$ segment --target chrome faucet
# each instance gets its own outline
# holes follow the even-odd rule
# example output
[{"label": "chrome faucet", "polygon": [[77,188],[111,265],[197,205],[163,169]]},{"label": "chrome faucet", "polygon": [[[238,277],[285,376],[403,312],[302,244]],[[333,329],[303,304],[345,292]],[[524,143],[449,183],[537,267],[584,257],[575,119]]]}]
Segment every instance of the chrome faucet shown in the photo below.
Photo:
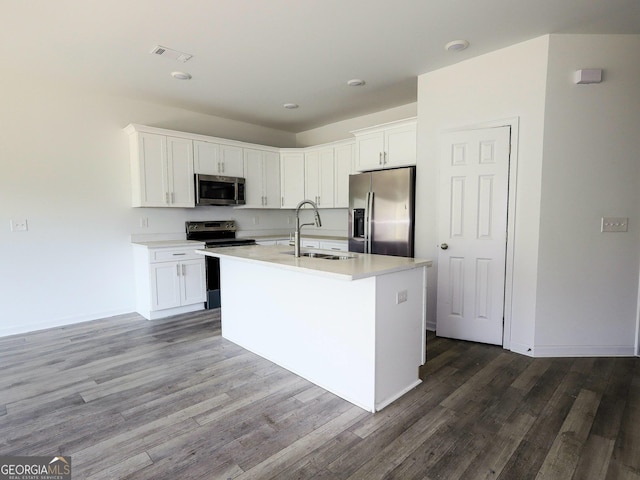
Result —
[{"label": "chrome faucet", "polygon": [[320,217],[316,203],[310,200],[303,200],[297,205],[296,210],[296,226],[294,236],[294,257],[300,257],[300,231],[303,226],[314,225],[314,223],[308,223],[300,224],[299,213],[300,210],[303,205],[308,204],[312,206],[314,210],[315,224],[318,228],[322,226]]}]

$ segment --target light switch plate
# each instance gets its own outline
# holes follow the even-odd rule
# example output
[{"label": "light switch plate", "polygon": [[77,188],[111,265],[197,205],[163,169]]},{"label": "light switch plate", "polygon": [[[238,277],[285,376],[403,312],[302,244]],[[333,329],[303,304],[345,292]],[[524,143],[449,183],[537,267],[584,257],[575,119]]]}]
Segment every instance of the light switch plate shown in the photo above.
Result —
[{"label": "light switch plate", "polygon": [[601,232],[628,232],[628,218],[624,217],[602,217],[601,224]]}]

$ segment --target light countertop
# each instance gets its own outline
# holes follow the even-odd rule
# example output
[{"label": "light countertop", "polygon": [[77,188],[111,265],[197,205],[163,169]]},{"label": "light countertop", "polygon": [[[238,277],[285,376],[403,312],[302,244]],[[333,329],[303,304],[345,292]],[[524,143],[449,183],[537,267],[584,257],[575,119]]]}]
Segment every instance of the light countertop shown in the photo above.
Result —
[{"label": "light countertop", "polygon": [[198,248],[203,247],[205,243],[201,241],[185,240],[158,240],[154,241],[141,241],[131,242],[135,245],[140,245],[149,248],[168,248],[191,247]]},{"label": "light countertop", "polygon": [[[347,252],[326,251],[326,253],[336,255],[348,255],[354,257],[344,260],[333,260],[305,257],[293,257],[293,247],[284,245],[266,246],[254,245],[256,246],[248,246],[206,249],[200,249],[195,252],[205,255],[223,258],[227,258],[270,266],[276,268],[300,271],[312,274],[332,277],[344,280],[354,280],[432,265],[431,260]],[[310,251],[321,252],[323,250],[303,248],[301,252]]]}]

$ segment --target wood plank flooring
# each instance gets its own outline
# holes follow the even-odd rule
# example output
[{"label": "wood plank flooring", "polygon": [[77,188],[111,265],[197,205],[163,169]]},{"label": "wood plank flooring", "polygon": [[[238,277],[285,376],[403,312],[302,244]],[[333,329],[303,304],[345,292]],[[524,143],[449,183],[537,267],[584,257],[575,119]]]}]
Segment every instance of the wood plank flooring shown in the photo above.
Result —
[{"label": "wood plank flooring", "polygon": [[429,334],[425,382],[382,411],[372,415],[220,337],[219,311],[208,311],[150,322],[137,315],[127,315],[0,339],[0,455],[72,455],[73,479],[350,479],[500,479],[640,480],[640,358],[531,359],[491,346],[437,338]]}]

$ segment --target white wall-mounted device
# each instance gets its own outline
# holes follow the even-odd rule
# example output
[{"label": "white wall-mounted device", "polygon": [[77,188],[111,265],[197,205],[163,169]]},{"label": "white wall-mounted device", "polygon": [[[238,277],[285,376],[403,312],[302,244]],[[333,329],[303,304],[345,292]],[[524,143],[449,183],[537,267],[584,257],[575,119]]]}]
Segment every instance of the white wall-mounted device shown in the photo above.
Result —
[{"label": "white wall-mounted device", "polygon": [[589,69],[581,69],[576,71],[574,75],[574,82],[577,84],[585,84],[602,83],[602,69],[595,69],[591,68]]}]

